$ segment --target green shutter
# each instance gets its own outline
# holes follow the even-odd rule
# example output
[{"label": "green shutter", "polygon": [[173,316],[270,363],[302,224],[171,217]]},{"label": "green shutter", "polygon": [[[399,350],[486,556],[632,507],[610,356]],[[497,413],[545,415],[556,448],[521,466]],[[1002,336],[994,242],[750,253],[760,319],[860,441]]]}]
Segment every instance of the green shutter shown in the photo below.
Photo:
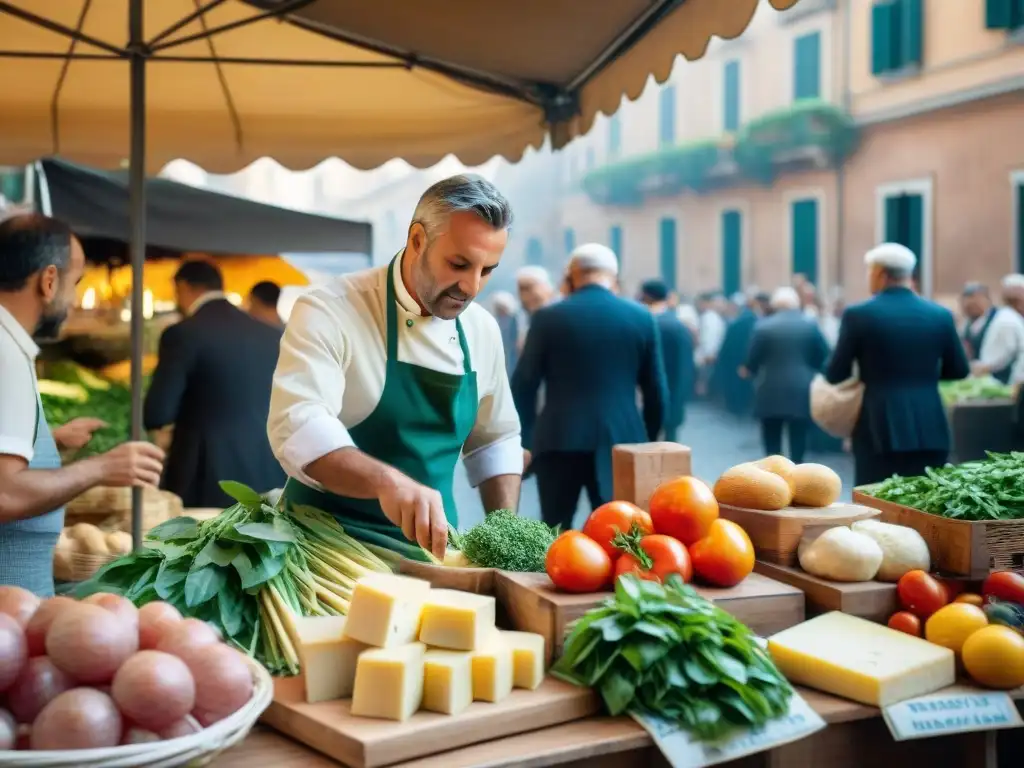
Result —
[{"label": "green shutter", "polygon": [[898,243],[902,243],[904,238],[902,232],[902,209],[901,200],[902,196],[898,195],[894,196],[886,197],[885,204],[884,238],[886,242]]},{"label": "green shutter", "polygon": [[1024,183],[1019,183],[1016,187],[1016,219],[1015,223],[1016,231],[1016,271],[1020,273],[1024,273]]},{"label": "green shutter", "polygon": [[742,215],[740,211],[734,210],[722,212],[721,221],[721,229],[722,289],[726,295],[730,295],[740,290],[742,286]]},{"label": "green shutter", "polygon": [[923,0],[899,0],[901,14],[900,19],[899,60],[899,66],[916,65],[921,65],[923,58]]},{"label": "green shutter", "polygon": [[564,243],[565,253],[568,255],[574,251],[576,243],[575,232],[571,227],[564,230]]},{"label": "green shutter", "polygon": [[675,143],[676,137],[676,128],[675,124],[676,112],[676,97],[675,85],[663,85],[659,95],[659,141],[661,145],[671,145]]},{"label": "green shutter", "polygon": [[791,208],[791,222],[792,274],[803,274],[812,283],[817,284],[818,275],[818,248],[819,208],[817,199],[793,201]]},{"label": "green shutter", "polygon": [[530,265],[542,265],[544,260],[543,257],[543,248],[540,241],[535,237],[528,239],[526,257],[526,263]]},{"label": "green shutter", "polygon": [[660,271],[662,279],[672,291],[676,290],[677,286],[677,230],[675,218],[663,218],[660,222],[659,240],[660,252]]},{"label": "green shutter", "polygon": [[820,98],[820,69],[821,37],[819,32],[814,32],[797,38],[794,43],[794,100]]},{"label": "green shutter", "polygon": [[608,247],[613,251],[618,258],[618,271],[622,271],[626,259],[623,250],[623,227],[615,223],[608,231]]},{"label": "green shutter", "polygon": [[1010,29],[1014,28],[1013,20],[1015,8],[1018,4],[1017,0],[986,0],[985,15],[985,20],[986,28],[991,29]]},{"label": "green shutter", "polygon": [[876,2],[872,8],[872,48],[871,52],[872,60],[872,73],[876,75],[887,72],[898,67],[898,59],[896,55],[898,38],[898,19],[896,3],[890,0],[885,2]]},{"label": "green shutter", "polygon": [[726,132],[736,132],[740,126],[740,63],[736,60],[732,60],[725,63],[723,75],[723,127]]},{"label": "green shutter", "polygon": [[917,258],[914,273],[915,279],[920,280],[921,264],[923,256],[924,222],[923,196],[919,194],[910,194],[902,196],[905,222],[903,244],[913,252]]}]

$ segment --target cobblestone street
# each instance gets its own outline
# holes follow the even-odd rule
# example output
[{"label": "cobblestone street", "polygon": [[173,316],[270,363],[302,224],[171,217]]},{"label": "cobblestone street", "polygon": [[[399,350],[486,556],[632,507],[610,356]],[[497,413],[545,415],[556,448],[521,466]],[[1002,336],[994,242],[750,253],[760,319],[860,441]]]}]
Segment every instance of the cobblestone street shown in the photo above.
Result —
[{"label": "cobblestone street", "polygon": [[[751,418],[738,419],[711,405],[704,403],[691,403],[688,407],[686,424],[682,432],[681,441],[692,448],[694,474],[711,484],[726,469],[740,462],[754,460],[763,456],[757,422]],[[475,490],[469,487],[460,463],[456,477],[456,497],[459,505],[460,527],[464,529],[479,521],[483,512],[479,497]],[[851,455],[838,453],[812,454],[806,456],[806,461],[823,463],[837,471],[843,480],[844,498],[848,499],[853,480],[853,464]],[[520,507],[521,514],[539,518],[539,504],[535,480],[531,478],[524,485]],[[588,511],[583,495],[577,511],[576,526],[581,525],[583,517]]]}]

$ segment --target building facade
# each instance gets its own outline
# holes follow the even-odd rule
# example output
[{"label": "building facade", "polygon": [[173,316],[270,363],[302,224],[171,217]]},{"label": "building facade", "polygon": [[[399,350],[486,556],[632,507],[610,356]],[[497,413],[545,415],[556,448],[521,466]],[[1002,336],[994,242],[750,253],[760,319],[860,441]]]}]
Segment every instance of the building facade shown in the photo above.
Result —
[{"label": "building facade", "polygon": [[956,293],[966,279],[993,282],[1024,263],[1024,45],[1024,0],[804,0],[782,14],[763,3],[747,32],[735,41],[714,41],[703,60],[679,63],[664,84],[653,84],[564,150],[562,224],[564,249],[586,240],[605,242],[620,252],[625,289],[658,274],[686,295],[710,289],[731,292],[756,285],[769,290],[801,273],[825,290],[842,289],[849,299],[865,295],[862,254],[883,239],[901,241],[919,253],[921,290],[937,297]]}]

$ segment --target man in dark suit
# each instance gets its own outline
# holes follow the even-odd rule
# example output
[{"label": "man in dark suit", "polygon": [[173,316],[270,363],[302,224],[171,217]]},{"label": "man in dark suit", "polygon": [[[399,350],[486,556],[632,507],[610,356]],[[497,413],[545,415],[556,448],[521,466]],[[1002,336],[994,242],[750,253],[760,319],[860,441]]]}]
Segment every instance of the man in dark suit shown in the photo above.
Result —
[{"label": "man in dark suit", "polygon": [[759,293],[755,290],[750,290],[746,296],[745,300],[736,317],[728,323],[712,374],[712,389],[722,395],[727,410],[732,414],[738,416],[746,416],[750,413],[754,399],[753,387],[750,379],[741,376],[740,370],[747,360],[755,328],[760,316],[756,310]]},{"label": "man in dark suit", "polygon": [[166,329],[160,339],[158,360],[145,401],[144,420],[147,430],[173,425],[174,431],[161,486],[181,497],[186,507],[219,507],[232,503],[217,485],[222,479],[241,482],[260,492],[283,486],[285,476],[270,447],[266,429],[272,381],[282,330],[256,319],[231,304],[224,295],[221,273],[206,261],[186,261],[174,277],[176,299],[184,320]]},{"label": "man in dark suit", "polygon": [[862,408],[852,436],[856,485],[878,482],[894,474],[909,476],[922,474],[926,467],[944,465],[950,449],[950,434],[946,414],[938,392],[938,381],[966,378],[971,371],[951,312],[916,295],[911,286],[917,257],[903,245],[885,243],[868,252],[866,258],[872,299],[845,309],[836,346],[826,371],[826,379],[834,384],[850,379],[856,368],[864,389]]},{"label": "man in dark suit", "polygon": [[[655,441],[663,427],[668,396],[657,327],[652,315],[639,304],[614,295],[619,263],[614,253],[604,245],[586,244],[573,251],[567,276],[569,295],[562,301],[539,310],[532,319],[531,328],[512,380],[513,397],[521,420],[523,447],[532,451],[543,519],[549,524],[570,527],[581,489],[586,489],[591,505],[595,507],[612,498],[611,450],[615,444]],[[544,384],[545,400],[542,412],[536,416],[537,391]],[[639,387],[643,397],[643,414],[638,410],[636,394]]]},{"label": "man in dark suit", "polygon": [[667,285],[662,280],[648,280],[641,285],[640,300],[653,314],[658,328],[668,391],[668,399],[665,411],[663,434],[665,440],[676,443],[679,431],[685,420],[685,404],[688,393],[692,391],[695,384],[696,372],[693,337],[676,313],[668,304],[669,293]]},{"label": "man in dark suit", "polygon": [[744,371],[754,382],[754,414],[761,422],[763,444],[766,455],[782,454],[783,429],[788,433],[789,458],[796,463],[803,463],[811,421],[810,408],[810,385],[815,375],[821,371],[829,354],[829,346],[816,322],[806,317],[801,311],[800,297],[794,288],[784,287],[776,290],[771,298],[772,316],[756,322]]},{"label": "man in dark suit", "polygon": [[267,324],[283,330],[283,325],[278,309],[282,288],[272,281],[262,281],[255,284],[251,289],[246,302],[246,309],[251,316]]}]

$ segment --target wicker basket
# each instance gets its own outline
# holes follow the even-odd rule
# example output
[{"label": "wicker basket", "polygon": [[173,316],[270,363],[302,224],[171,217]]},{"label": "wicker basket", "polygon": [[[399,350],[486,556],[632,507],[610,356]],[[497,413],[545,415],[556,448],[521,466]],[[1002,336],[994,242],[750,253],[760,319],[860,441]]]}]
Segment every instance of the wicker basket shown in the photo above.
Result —
[{"label": "wicker basket", "polygon": [[[65,524],[69,526],[79,522],[88,522],[106,531],[117,530],[131,531],[131,488],[114,488],[101,486],[89,490],[72,500],[65,506]],[[173,517],[182,514],[183,509],[181,499],[173,493],[147,488],[143,491],[143,530],[147,531]]]},{"label": "wicker basket", "polygon": [[89,580],[102,566],[121,556],[116,554],[104,555],[98,555],[78,553],[73,553],[66,554],[66,559],[62,560],[55,556],[53,573],[55,581],[78,582]]},{"label": "wicker basket", "polygon": [[249,659],[254,681],[254,691],[251,700],[235,713],[195,734],[170,740],[102,749],[67,751],[0,751],[0,764],[6,768],[109,768],[174,768],[187,765],[192,768],[209,764],[218,754],[242,741],[271,702],[273,695],[273,682],[268,672],[256,662]]}]

